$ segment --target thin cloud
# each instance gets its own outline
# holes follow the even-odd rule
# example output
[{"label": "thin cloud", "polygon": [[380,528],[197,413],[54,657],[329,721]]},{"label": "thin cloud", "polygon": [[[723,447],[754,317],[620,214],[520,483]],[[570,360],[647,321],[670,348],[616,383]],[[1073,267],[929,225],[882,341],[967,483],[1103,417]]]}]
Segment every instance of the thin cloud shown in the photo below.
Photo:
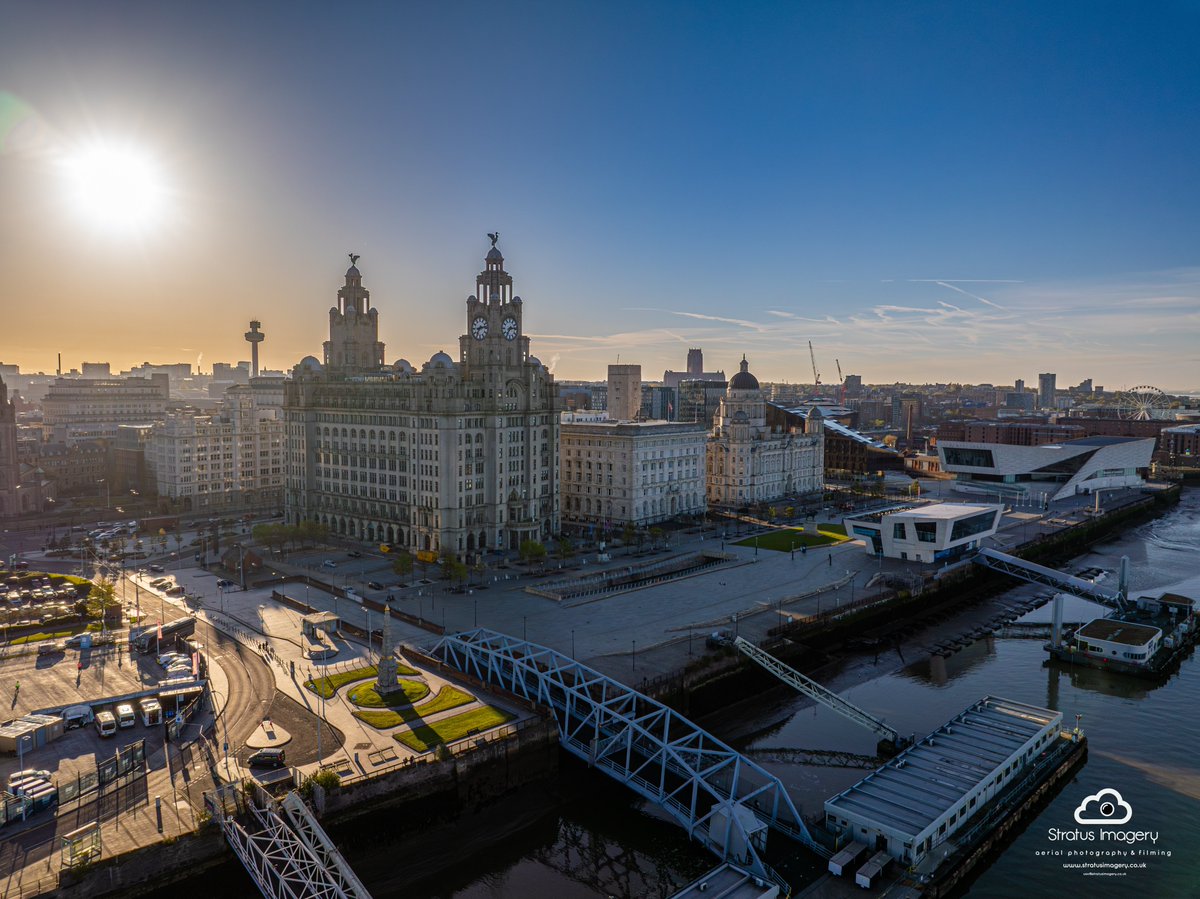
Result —
[{"label": "thin cloud", "polygon": [[[957,292],[979,302],[997,309],[1005,310],[1004,307],[988,299],[969,292],[958,287],[953,283],[945,281],[934,281],[933,283]],[[1020,282],[987,282],[990,283],[1022,283]],[[963,283],[972,283],[970,282],[960,282]]]}]

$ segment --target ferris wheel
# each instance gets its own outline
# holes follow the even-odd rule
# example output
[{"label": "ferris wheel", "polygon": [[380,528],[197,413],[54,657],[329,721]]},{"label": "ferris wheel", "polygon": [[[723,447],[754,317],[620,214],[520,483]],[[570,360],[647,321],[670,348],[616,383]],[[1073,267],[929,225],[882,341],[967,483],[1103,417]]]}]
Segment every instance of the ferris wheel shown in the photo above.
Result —
[{"label": "ferris wheel", "polygon": [[1161,389],[1148,385],[1140,385],[1120,392],[1116,398],[1120,416],[1125,419],[1138,420],[1165,419],[1169,417],[1169,401],[1166,394]]}]

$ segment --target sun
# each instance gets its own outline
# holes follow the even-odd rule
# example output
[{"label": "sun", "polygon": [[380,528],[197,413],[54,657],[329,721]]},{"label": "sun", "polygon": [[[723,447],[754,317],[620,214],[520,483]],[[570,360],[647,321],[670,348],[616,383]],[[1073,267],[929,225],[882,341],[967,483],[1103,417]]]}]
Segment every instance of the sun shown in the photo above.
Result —
[{"label": "sun", "polygon": [[167,192],[161,167],[153,157],[138,147],[114,143],[96,143],[79,149],[65,157],[62,163],[66,180],[68,201],[75,212],[83,221],[102,232],[114,235],[145,234],[162,220],[166,208]]}]

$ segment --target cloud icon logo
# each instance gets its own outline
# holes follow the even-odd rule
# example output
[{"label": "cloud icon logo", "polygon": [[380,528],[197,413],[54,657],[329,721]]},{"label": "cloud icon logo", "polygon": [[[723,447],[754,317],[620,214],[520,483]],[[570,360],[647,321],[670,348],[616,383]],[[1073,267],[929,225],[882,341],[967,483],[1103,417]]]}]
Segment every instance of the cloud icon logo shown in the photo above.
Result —
[{"label": "cloud icon logo", "polygon": [[1074,819],[1080,825],[1116,825],[1128,823],[1132,816],[1132,806],[1125,801],[1116,789],[1107,788],[1085,798],[1074,812]]}]

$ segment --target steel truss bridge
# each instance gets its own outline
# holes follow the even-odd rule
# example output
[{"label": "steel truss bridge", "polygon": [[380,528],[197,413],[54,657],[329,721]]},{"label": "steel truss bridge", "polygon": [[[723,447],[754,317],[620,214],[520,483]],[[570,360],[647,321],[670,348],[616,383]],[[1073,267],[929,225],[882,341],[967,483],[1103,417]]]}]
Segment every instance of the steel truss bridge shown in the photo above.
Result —
[{"label": "steel truss bridge", "polygon": [[260,790],[254,799],[242,801],[239,784],[232,784],[206,796],[207,805],[221,827],[226,839],[262,894],[269,899],[370,899],[370,895],[312,815],[305,802],[292,791],[279,803]]},{"label": "steel truss bridge", "polygon": [[773,882],[784,883],[760,856],[771,828],[805,845],[824,858],[831,853],[815,842],[780,780],[666,706],[554,650],[483,628],[444,637],[432,653],[452,668],[549,709],[556,721],[561,744],[566,750],[619,781],[658,806],[719,857]]},{"label": "steel truss bridge", "polygon": [[735,649],[793,688],[856,723],[874,732],[881,739],[900,747],[905,742],[894,728],[808,677],[802,674],[739,635],[734,641]]},{"label": "steel truss bridge", "polygon": [[981,548],[972,559],[977,564],[1022,580],[1050,587],[1062,593],[1067,593],[1124,611],[1127,605],[1127,559],[1122,559],[1118,588],[1116,592],[1104,589],[1091,581],[1065,574],[1054,569],[1033,563],[990,548]]}]

